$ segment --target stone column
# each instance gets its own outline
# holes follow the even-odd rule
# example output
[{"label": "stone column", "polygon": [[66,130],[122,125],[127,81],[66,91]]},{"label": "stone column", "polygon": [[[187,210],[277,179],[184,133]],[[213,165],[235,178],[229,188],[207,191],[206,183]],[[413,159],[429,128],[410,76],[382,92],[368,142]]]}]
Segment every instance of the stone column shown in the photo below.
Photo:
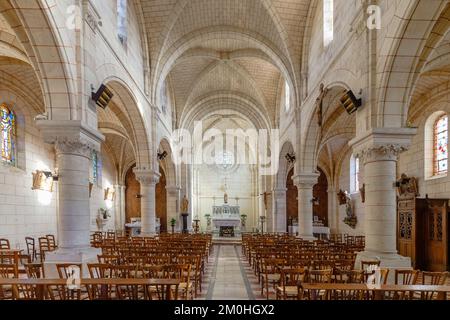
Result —
[{"label": "stone column", "polygon": [[58,176],[58,250],[46,254],[45,267],[46,276],[50,278],[58,277],[55,265],[59,263],[71,263],[84,264],[83,272],[84,276],[88,275],[86,263],[96,261],[100,250],[90,247],[90,210],[89,187],[89,169],[91,165],[90,160],[92,150],[99,152],[101,142],[105,139],[99,132],[75,120],[60,121],[48,120],[39,120],[35,123],[41,131],[45,142],[54,144],[56,153],[56,164]]},{"label": "stone column", "polygon": [[292,178],[298,190],[298,228],[299,237],[305,240],[314,240],[313,231],[313,206],[312,202],[313,196],[313,187],[317,183],[319,175],[318,173],[301,173]]},{"label": "stone column", "polygon": [[63,141],[55,142],[56,158],[59,178],[58,182],[59,192],[59,226],[58,230],[59,246],[62,249],[90,248],[90,218],[89,179],[89,174],[91,149],[85,144],[79,141]]},{"label": "stone column", "polygon": [[126,187],[123,185],[115,185],[114,187],[116,191],[115,204],[115,229],[118,230],[124,230],[125,220],[125,193]]},{"label": "stone column", "polygon": [[159,180],[160,174],[152,170],[143,169],[135,168],[134,171],[136,178],[140,183],[141,189],[141,236],[152,236],[156,234],[156,192],[155,187]]},{"label": "stone column", "polygon": [[337,207],[337,190],[335,186],[334,185],[330,185],[327,190],[328,196],[328,212],[330,233],[335,234],[339,233],[339,211]]},{"label": "stone column", "polygon": [[398,155],[409,147],[412,136],[416,133],[416,129],[404,128],[397,129],[374,129],[362,139],[356,139],[352,141],[356,155],[364,165],[365,197],[365,251],[358,254],[355,267],[360,269],[360,262],[364,260],[381,260],[381,266],[389,268],[411,268],[410,258],[404,257],[397,254],[396,241],[396,227],[397,207],[395,183],[397,179],[396,167]]},{"label": "stone column", "polygon": [[274,211],[273,209],[274,221],[274,232],[287,232],[286,206],[286,194],[287,188],[279,188],[272,191],[273,195],[273,201],[274,201],[273,205]]},{"label": "stone column", "polygon": [[[178,226],[180,222],[179,219],[179,215],[180,195],[181,187],[177,186],[166,186],[167,196],[167,216],[168,232],[172,231],[171,230],[171,225],[170,221],[174,217],[177,221]],[[177,231],[177,225],[175,225],[175,229],[173,230]]]}]

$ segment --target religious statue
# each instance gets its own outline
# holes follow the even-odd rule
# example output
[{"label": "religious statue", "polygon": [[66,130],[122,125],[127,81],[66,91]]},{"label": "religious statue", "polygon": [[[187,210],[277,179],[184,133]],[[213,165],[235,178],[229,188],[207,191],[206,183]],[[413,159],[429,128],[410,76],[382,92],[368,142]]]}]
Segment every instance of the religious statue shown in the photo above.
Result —
[{"label": "religious statue", "polygon": [[225,191],[224,196],[224,203],[227,204],[228,204],[228,195]]},{"label": "religious statue", "polygon": [[327,87],[326,89],[323,83],[320,86],[320,94],[318,98],[316,100],[316,104],[318,119],[318,126],[321,127],[322,127],[323,123],[323,102],[325,97],[329,90]]},{"label": "religious statue", "polygon": [[417,181],[418,180],[414,177],[408,177],[404,172],[396,183],[397,191],[398,196],[400,197],[409,194],[414,195],[414,197],[420,196],[419,195],[419,191]]},{"label": "religious statue", "polygon": [[189,203],[188,199],[187,198],[185,194],[184,196],[181,203],[181,213],[188,213]]},{"label": "religious statue", "polygon": [[345,203],[341,203],[341,204],[345,204],[346,208],[346,216],[343,222],[349,226],[354,229],[356,228],[357,220],[357,218],[355,214],[353,209],[352,200],[350,194],[346,191],[342,191],[341,189],[340,193],[343,192],[343,195],[340,196],[345,196]]},{"label": "religious statue", "polygon": [[338,194],[336,195],[338,195],[339,205],[343,205],[346,204],[347,199],[346,194],[346,192],[342,190],[340,190]]}]

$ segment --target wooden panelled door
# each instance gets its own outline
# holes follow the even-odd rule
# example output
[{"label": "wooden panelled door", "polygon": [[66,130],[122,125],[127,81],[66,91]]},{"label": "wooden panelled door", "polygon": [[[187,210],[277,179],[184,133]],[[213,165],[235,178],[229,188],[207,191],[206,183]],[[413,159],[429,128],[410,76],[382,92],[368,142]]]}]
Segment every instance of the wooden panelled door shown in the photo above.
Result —
[{"label": "wooden panelled door", "polygon": [[426,224],[425,233],[425,269],[429,271],[444,271],[448,270],[448,210],[446,200],[438,201],[434,200],[429,204],[429,208],[427,214],[424,218],[425,226]]},{"label": "wooden panelled door", "polygon": [[298,193],[297,188],[294,184],[292,178],[294,174],[294,169],[291,169],[288,174],[286,184],[287,191],[286,192],[286,220],[287,224],[286,229],[287,233],[289,230],[288,231],[289,222],[293,219],[298,219],[298,199],[297,201]]},{"label": "wooden panelled door", "polygon": [[125,194],[125,203],[126,219],[126,223],[129,223],[131,218],[137,217],[141,217],[141,199],[139,198],[140,192],[140,183],[136,179],[135,175],[133,171],[135,165],[133,165],[127,172],[125,180],[126,191]]}]

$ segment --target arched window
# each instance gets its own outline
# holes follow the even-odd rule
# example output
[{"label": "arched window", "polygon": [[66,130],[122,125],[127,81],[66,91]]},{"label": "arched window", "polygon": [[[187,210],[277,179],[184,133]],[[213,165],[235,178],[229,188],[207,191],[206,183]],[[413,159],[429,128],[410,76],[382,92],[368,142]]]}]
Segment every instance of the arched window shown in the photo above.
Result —
[{"label": "arched window", "polygon": [[16,119],[14,113],[4,104],[0,106],[1,121],[0,125],[1,135],[1,144],[2,162],[15,166],[16,162],[15,152],[16,134]]},{"label": "arched window", "polygon": [[164,81],[161,88],[160,97],[161,111],[162,111],[165,116],[167,112],[167,105],[168,101],[167,96],[167,86],[166,81]]},{"label": "arched window", "polygon": [[117,32],[119,40],[124,46],[126,45],[127,41],[128,23],[127,18],[127,0],[117,0]]},{"label": "arched window", "polygon": [[434,166],[434,175],[440,175],[447,174],[448,168],[448,115],[442,115],[435,121],[434,128],[434,160],[433,158]]},{"label": "arched window", "polygon": [[287,113],[290,109],[290,89],[289,85],[287,81],[285,81],[285,95],[284,100],[285,106],[285,110]]},{"label": "arched window", "polygon": [[350,192],[353,193],[358,193],[359,191],[359,179],[360,167],[359,158],[358,158],[353,155],[352,154],[350,161]]},{"label": "arched window", "polygon": [[325,48],[327,46],[333,41],[334,37],[334,0],[323,0],[323,22],[324,40],[324,44]]}]

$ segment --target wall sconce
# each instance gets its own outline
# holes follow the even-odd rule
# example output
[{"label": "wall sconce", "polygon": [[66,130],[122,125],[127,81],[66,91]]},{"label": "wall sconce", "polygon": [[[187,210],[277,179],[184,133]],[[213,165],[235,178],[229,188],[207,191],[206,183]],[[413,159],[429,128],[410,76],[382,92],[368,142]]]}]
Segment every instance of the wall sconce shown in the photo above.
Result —
[{"label": "wall sconce", "polygon": [[296,159],[296,157],[294,153],[287,153],[285,157],[286,160],[290,163],[294,163]]},{"label": "wall sconce", "polygon": [[314,205],[319,205],[320,203],[320,199],[316,197],[314,197],[311,199],[311,203]]},{"label": "wall sconce", "polygon": [[143,198],[142,197],[142,194],[136,194],[136,198],[139,199]]},{"label": "wall sconce", "polygon": [[107,201],[114,201],[115,199],[115,190],[112,188],[107,188],[105,189],[105,193],[104,200]]},{"label": "wall sconce", "polygon": [[110,89],[108,89],[103,83],[95,93],[93,86],[91,86],[92,92],[91,96],[93,101],[97,104],[96,105],[104,109],[106,109],[109,103],[113,97],[114,96]]},{"label": "wall sconce", "polygon": [[362,99],[357,99],[354,94],[353,91],[349,90],[344,93],[344,94],[340,99],[340,101],[343,107],[344,107],[348,114],[351,114],[357,111],[357,110],[362,104]]},{"label": "wall sconce", "polygon": [[157,154],[158,160],[161,161],[162,161],[167,157],[168,153],[165,151],[161,152],[163,153],[159,152]]},{"label": "wall sconce", "polygon": [[33,181],[32,190],[39,190],[51,192],[53,191],[53,186],[54,176],[51,172],[47,171],[41,171],[37,170],[36,172],[32,173],[33,177]]}]

